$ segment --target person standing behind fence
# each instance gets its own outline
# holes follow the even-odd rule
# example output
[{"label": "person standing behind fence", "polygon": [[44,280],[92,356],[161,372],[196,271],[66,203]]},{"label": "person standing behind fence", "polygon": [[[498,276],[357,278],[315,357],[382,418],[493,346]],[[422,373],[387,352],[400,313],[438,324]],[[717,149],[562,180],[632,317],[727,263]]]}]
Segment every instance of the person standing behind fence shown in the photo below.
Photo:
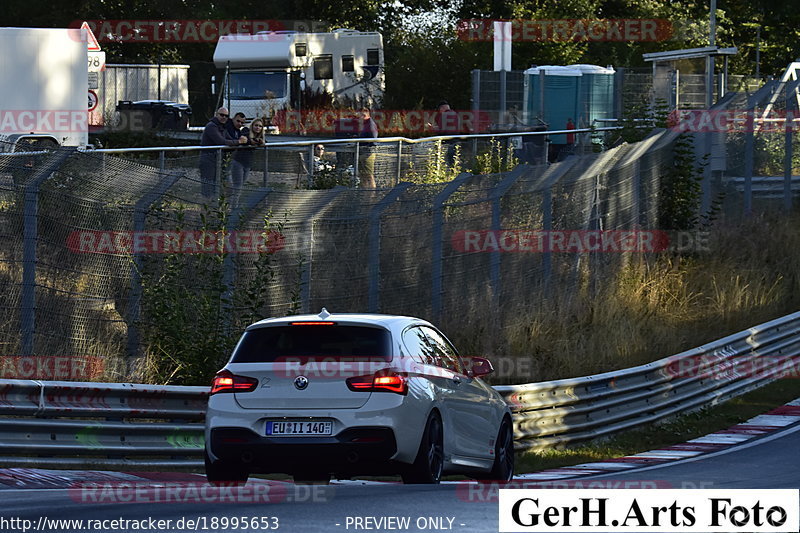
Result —
[{"label": "person standing behind fence", "polygon": [[[360,188],[376,189],[376,184],[374,172],[376,156],[375,149],[375,143],[371,142],[363,142],[359,144],[359,184]],[[361,112],[361,116],[359,120],[359,129],[358,138],[378,138],[378,130],[377,125],[371,117],[371,111],[365,108]]]},{"label": "person standing behind fence", "polygon": [[[201,146],[234,146],[247,143],[247,137],[242,137],[235,139],[231,138],[226,132],[225,127],[229,117],[229,113],[226,107],[222,107],[217,110],[215,115],[208,123],[205,127],[201,139]],[[200,157],[200,164],[201,190],[203,197],[207,199],[214,196],[216,188],[217,158],[218,150],[202,150]]]},{"label": "person standing behind fence", "polygon": [[244,127],[246,120],[245,114],[241,112],[237,112],[231,119],[226,122],[225,126],[229,137],[233,139],[237,139],[243,135],[242,130]]},{"label": "person standing behind fence", "polygon": [[242,188],[247,182],[248,175],[252,165],[253,156],[254,151],[252,147],[265,145],[264,134],[264,127],[262,119],[257,119],[252,122],[249,129],[243,126],[240,131],[241,136],[247,138],[247,148],[240,148],[234,152],[231,164],[232,191],[231,206],[237,207]]},{"label": "person standing behind fence", "polygon": [[[437,136],[454,135],[462,133],[461,126],[458,113],[452,109],[447,101],[442,101],[438,104],[433,133]],[[445,157],[445,164],[449,166],[454,163],[455,148],[457,141],[453,139],[449,139],[442,142],[446,150]]]}]

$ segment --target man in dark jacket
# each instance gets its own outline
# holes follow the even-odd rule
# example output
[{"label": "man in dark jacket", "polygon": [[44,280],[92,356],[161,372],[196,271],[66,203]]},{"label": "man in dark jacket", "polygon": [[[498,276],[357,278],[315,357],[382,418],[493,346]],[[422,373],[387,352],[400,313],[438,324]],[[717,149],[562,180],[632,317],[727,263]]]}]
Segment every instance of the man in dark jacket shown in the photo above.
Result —
[{"label": "man in dark jacket", "polygon": [[[377,156],[374,142],[361,142],[359,145],[359,185],[361,188],[376,189],[375,170],[375,161]],[[359,131],[356,137],[363,138],[378,138],[378,128],[376,123],[371,117],[371,111],[367,107],[361,110],[359,122],[358,123]]]},{"label": "man in dark jacket", "polygon": [[[231,138],[226,131],[226,124],[229,118],[229,113],[226,107],[222,107],[217,110],[215,115],[206,125],[201,138],[201,146],[234,146],[247,143],[247,137]],[[217,177],[216,175],[218,150],[202,150],[200,157],[201,190],[204,198],[212,198],[215,194]]]}]

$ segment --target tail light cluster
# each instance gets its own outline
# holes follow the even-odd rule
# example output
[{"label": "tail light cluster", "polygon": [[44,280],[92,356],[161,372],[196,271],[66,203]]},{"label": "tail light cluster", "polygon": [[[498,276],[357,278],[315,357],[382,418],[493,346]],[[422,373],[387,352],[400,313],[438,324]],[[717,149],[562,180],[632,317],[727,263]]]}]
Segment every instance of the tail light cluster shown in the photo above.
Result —
[{"label": "tail light cluster", "polygon": [[250,392],[256,389],[258,383],[258,379],[245,376],[238,376],[227,370],[222,370],[216,374],[212,382],[210,394],[225,393],[237,393]]},{"label": "tail light cluster", "polygon": [[348,378],[346,384],[350,390],[358,392],[389,392],[406,395],[408,391],[408,379],[406,374],[390,371],[381,371],[372,375],[366,375]]}]

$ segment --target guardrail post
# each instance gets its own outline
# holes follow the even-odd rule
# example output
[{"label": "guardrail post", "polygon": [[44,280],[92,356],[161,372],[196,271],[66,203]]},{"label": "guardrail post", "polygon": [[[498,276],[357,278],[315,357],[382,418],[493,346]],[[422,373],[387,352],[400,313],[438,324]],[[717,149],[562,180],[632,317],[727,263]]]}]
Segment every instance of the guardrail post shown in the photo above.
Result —
[{"label": "guardrail post", "polygon": [[434,199],[432,210],[432,292],[431,296],[432,310],[432,315],[437,323],[441,317],[443,283],[443,263],[444,259],[443,254],[444,249],[443,230],[443,210],[444,202],[472,175],[468,173],[463,173],[447,184],[444,188]]},{"label": "guardrail post", "polygon": [[36,297],[36,276],[38,229],[38,205],[40,186],[76,151],[75,147],[65,147],[53,152],[32,172],[32,176],[24,187],[23,222],[23,254],[20,320],[22,356],[31,356],[34,352],[34,348]]},{"label": "guardrail post", "polygon": [[[129,373],[136,370],[135,365],[139,355],[139,349],[140,337],[138,325],[143,288],[141,275],[142,271],[142,252],[134,251],[131,268],[130,296],[128,305],[127,322],[128,329],[127,350],[129,361],[128,369]],[[134,235],[145,230],[145,226],[147,214],[152,205],[160,199],[180,178],[181,174],[174,172],[165,174],[164,178],[159,180],[155,186],[138,200],[134,206],[133,223],[133,231]]]},{"label": "guardrail post", "polygon": [[384,210],[403,193],[412,184],[407,182],[396,186],[377,204],[372,209],[370,215],[370,224],[368,260],[369,270],[369,285],[368,294],[369,300],[368,309],[370,313],[376,313],[380,312],[380,262],[381,240],[381,216]]}]

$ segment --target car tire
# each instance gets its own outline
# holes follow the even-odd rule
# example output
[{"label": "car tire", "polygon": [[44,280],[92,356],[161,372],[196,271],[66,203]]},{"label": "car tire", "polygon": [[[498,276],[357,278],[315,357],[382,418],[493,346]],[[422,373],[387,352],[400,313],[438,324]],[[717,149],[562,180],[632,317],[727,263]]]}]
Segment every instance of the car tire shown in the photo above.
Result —
[{"label": "car tire", "polygon": [[495,457],[492,469],[488,474],[474,476],[479,480],[488,480],[502,482],[509,482],[513,478],[515,457],[514,452],[513,427],[509,419],[505,417],[501,424],[495,444]]},{"label": "car tire", "polygon": [[219,483],[228,482],[245,483],[249,476],[249,471],[243,465],[225,461],[211,461],[207,451],[203,453],[204,455],[206,477],[209,483]]},{"label": "car tire", "polygon": [[443,445],[443,428],[442,421],[438,413],[434,412],[429,417],[424,430],[417,456],[413,464],[405,468],[401,475],[403,482],[407,484],[415,483],[420,484],[436,484],[440,482],[443,471],[444,460]]},{"label": "car tire", "polygon": [[317,472],[315,473],[297,473],[293,474],[293,480],[295,484],[306,484],[325,485],[329,484],[331,479],[331,475]]}]

